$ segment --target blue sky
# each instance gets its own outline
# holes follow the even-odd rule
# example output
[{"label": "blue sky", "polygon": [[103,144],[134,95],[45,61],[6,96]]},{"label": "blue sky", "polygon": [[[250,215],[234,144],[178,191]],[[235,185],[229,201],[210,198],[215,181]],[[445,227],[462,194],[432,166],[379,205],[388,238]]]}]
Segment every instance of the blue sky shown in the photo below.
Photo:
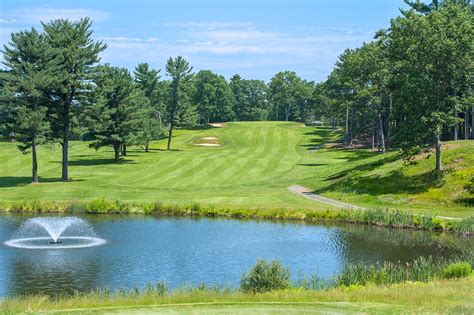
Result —
[{"label": "blue sky", "polygon": [[358,47],[365,41],[370,41],[377,30],[388,26],[390,19],[399,15],[399,8],[404,7],[402,0],[256,0],[220,0],[193,1],[97,0],[66,1],[42,0],[0,0],[0,46],[7,45],[11,32],[39,26],[40,21],[48,21],[55,18],[67,18],[75,20],[87,15],[93,19],[94,38],[105,42],[110,46],[102,55],[102,61],[132,69],[140,62],[148,62],[153,68],[163,68],[168,56],[181,55],[188,59],[195,70],[209,69],[228,78],[238,72],[243,78],[269,80],[277,71],[294,70],[304,79],[319,81],[324,80],[330,72],[339,54],[346,48]]}]

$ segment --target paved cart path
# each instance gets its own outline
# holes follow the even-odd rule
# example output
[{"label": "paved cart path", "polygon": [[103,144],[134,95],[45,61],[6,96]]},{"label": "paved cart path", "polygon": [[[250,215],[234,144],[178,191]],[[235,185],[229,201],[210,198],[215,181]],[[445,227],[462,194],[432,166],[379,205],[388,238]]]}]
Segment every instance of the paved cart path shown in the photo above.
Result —
[{"label": "paved cart path", "polygon": [[288,187],[288,190],[291,192],[322,203],[341,208],[346,208],[360,210],[365,210],[366,208],[342,202],[332,199],[318,195],[314,194],[311,189],[308,188],[303,186],[297,185],[293,185]]},{"label": "paved cart path", "polygon": [[[346,203],[336,200],[321,196],[313,193],[311,189],[303,186],[297,185],[293,185],[288,187],[289,191],[295,194],[300,195],[312,200],[318,201],[318,202],[341,208],[360,210],[366,210],[367,208],[362,207]],[[437,218],[449,220],[461,220],[460,218],[452,217],[440,216],[436,216]]]}]

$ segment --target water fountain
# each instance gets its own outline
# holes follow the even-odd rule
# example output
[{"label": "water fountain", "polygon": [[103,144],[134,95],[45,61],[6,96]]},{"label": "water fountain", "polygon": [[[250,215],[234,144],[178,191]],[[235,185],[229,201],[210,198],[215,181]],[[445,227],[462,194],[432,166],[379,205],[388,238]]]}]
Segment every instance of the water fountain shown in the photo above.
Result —
[{"label": "water fountain", "polygon": [[28,249],[62,249],[81,248],[97,246],[107,243],[104,239],[97,237],[91,226],[83,219],[76,217],[39,217],[28,219],[23,223],[15,234],[15,238],[5,242],[5,245],[13,247]]}]

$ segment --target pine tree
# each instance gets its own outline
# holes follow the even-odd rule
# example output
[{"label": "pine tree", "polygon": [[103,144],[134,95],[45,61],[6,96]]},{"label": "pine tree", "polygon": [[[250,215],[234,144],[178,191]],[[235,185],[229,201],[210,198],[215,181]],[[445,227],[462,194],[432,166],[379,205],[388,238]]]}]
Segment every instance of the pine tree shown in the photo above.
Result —
[{"label": "pine tree", "polygon": [[68,153],[71,128],[76,124],[76,121],[81,105],[91,93],[91,87],[89,83],[91,76],[93,66],[100,60],[99,53],[105,49],[106,45],[101,42],[97,42],[92,39],[91,22],[88,18],[84,18],[76,22],[62,19],[55,20],[43,25],[46,35],[48,45],[53,49],[54,53],[60,60],[55,83],[48,88],[49,102],[49,106],[48,115],[51,121],[53,134],[52,135],[55,140],[59,140],[62,147],[62,174],[61,179],[68,182]]},{"label": "pine tree", "polygon": [[44,35],[39,33],[33,29],[12,34],[10,44],[4,48],[4,63],[9,71],[1,73],[6,94],[12,97],[4,103],[10,118],[16,140],[20,142],[18,149],[25,154],[31,150],[32,156],[32,181],[35,183],[39,181],[38,169],[37,146],[43,143],[50,131],[50,126],[46,119],[47,110],[45,89],[50,85],[55,75],[54,71],[58,66],[51,50],[46,43]]},{"label": "pine tree", "polygon": [[89,146],[97,150],[105,146],[111,146],[114,150],[114,160],[118,163],[121,148],[125,145],[134,143],[140,131],[141,125],[141,117],[142,113],[140,109],[147,100],[143,94],[136,86],[133,78],[127,69],[114,67],[108,65],[98,66],[94,81],[97,86],[94,92],[96,97],[96,103],[88,108],[88,115],[94,141]]},{"label": "pine tree", "polygon": [[163,136],[163,128],[162,119],[164,111],[165,111],[163,101],[164,96],[161,90],[163,86],[158,79],[160,79],[159,70],[150,69],[149,65],[146,63],[140,63],[135,69],[134,74],[136,83],[143,93],[147,100],[148,101],[142,103],[140,111],[141,113],[140,117],[142,118],[141,129],[138,135],[138,143],[144,146],[147,153],[149,150],[149,142]]},{"label": "pine tree", "polygon": [[172,133],[175,122],[176,114],[183,97],[182,94],[182,84],[187,82],[191,77],[192,67],[189,66],[189,62],[183,58],[183,57],[179,56],[174,59],[170,57],[167,62],[166,70],[167,74],[171,77],[172,81],[170,94],[167,111],[168,111],[168,121],[169,125],[168,140],[167,149],[170,150],[171,141],[172,137]]}]

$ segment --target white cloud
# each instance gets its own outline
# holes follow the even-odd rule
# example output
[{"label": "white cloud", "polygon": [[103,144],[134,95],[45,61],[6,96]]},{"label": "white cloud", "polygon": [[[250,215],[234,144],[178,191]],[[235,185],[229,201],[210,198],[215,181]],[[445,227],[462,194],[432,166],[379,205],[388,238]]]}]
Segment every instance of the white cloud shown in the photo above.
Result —
[{"label": "white cloud", "polygon": [[26,24],[30,24],[42,22],[47,22],[51,20],[61,18],[68,19],[76,21],[84,17],[90,17],[94,22],[102,21],[106,20],[109,16],[109,14],[101,11],[92,10],[76,8],[52,9],[54,8],[30,8],[32,9],[15,10],[2,13],[3,18],[1,19],[7,20],[11,19],[20,23]]},{"label": "white cloud", "polygon": [[245,28],[250,29],[255,27],[255,23],[245,22],[223,22],[209,21],[207,22],[188,22],[166,23],[164,25],[165,27],[176,28],[182,28],[192,30],[205,30],[226,29],[233,29],[238,28],[240,29]]},{"label": "white cloud", "polygon": [[192,32],[190,35],[195,38],[207,38],[212,40],[221,41],[253,41],[257,40],[259,41],[268,40],[272,40],[283,35],[276,32],[265,31],[249,30],[220,30],[218,31],[204,31]]},{"label": "white cloud", "polygon": [[13,19],[6,19],[0,18],[0,24],[10,24],[15,22],[17,20]]},{"label": "white cloud", "polygon": [[108,42],[141,42],[146,41],[146,40],[139,38],[121,37],[99,37],[99,40],[102,40]]}]

